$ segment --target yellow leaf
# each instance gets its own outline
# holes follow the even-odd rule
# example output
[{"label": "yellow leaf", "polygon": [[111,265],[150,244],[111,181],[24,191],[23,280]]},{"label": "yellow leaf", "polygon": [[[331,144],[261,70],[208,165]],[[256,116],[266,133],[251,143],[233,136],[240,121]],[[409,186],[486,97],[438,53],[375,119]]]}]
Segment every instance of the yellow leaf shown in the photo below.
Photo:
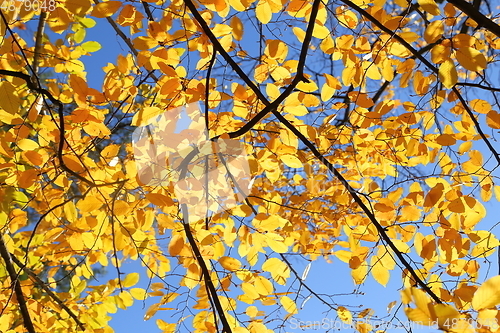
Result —
[{"label": "yellow leaf", "polygon": [[323,25],[316,24],[314,29],[313,32],[313,37],[323,40],[324,39],[331,33],[329,29]]},{"label": "yellow leaf", "polygon": [[451,52],[451,48],[449,46],[445,46],[441,44],[438,44],[433,47],[431,51],[431,61],[436,64],[439,64],[449,59],[450,59]]},{"label": "yellow leaf", "polygon": [[486,122],[489,127],[496,129],[500,129],[500,113],[499,113],[496,111],[493,110],[489,112],[488,113],[486,117]]},{"label": "yellow leaf", "polygon": [[418,4],[422,7],[423,10],[435,16],[440,14],[440,11],[438,6],[434,0],[418,0]]},{"label": "yellow leaf", "polygon": [[355,284],[359,285],[363,283],[367,276],[368,272],[368,266],[367,264],[363,262],[356,268],[351,270],[351,275],[355,283]]},{"label": "yellow leaf", "polygon": [[125,201],[121,200],[116,200],[114,203],[114,214],[118,216],[122,216],[127,214],[130,210],[129,204]]},{"label": "yellow leaf", "polygon": [[467,34],[462,34],[462,33],[456,35],[452,37],[452,41],[453,47],[458,48],[471,47],[475,44],[476,38]]},{"label": "yellow leaf", "polygon": [[454,63],[452,59],[447,59],[439,66],[439,70],[438,74],[439,78],[442,83],[447,89],[451,89],[457,82],[458,80],[458,76],[456,68]]},{"label": "yellow leaf", "polygon": [[284,285],[286,278],[288,278],[290,274],[290,270],[286,264],[277,258],[269,258],[263,263],[262,268],[263,270],[271,273],[271,275],[276,282],[282,285]]},{"label": "yellow leaf", "polygon": [[74,251],[79,251],[83,250],[83,242],[82,237],[80,233],[74,233],[68,238],[68,242],[70,245],[71,249],[76,250]]},{"label": "yellow leaf", "polygon": [[441,38],[444,32],[444,22],[441,20],[438,20],[431,22],[426,29],[424,33],[424,38],[426,42],[430,44],[435,42]]},{"label": "yellow leaf", "polygon": [[443,330],[452,330],[456,329],[455,324],[457,322],[456,318],[459,318],[460,314],[454,307],[448,304],[435,304],[434,307],[435,315],[436,313],[438,327]]},{"label": "yellow leaf", "polygon": [[217,37],[225,36],[226,35],[231,34],[232,30],[233,29],[229,26],[224,24],[215,24],[215,25],[212,29],[213,34]]},{"label": "yellow leaf", "polygon": [[299,41],[300,42],[302,43],[304,41],[305,35],[306,34],[304,30],[302,28],[298,27],[293,27],[292,30],[295,35]]},{"label": "yellow leaf", "polygon": [[288,47],[284,42],[280,40],[276,40],[272,39],[267,41],[267,44],[265,49],[264,52],[269,58],[277,60],[279,62],[283,62],[285,59],[288,53]]},{"label": "yellow leaf", "polygon": [[92,249],[93,248],[97,245],[96,239],[96,235],[94,233],[90,232],[86,232],[81,234],[82,236],[82,240],[86,248]]},{"label": "yellow leaf", "polygon": [[30,139],[22,139],[17,142],[17,145],[21,150],[26,151],[30,151],[39,148],[39,147],[38,143]]},{"label": "yellow leaf", "polygon": [[269,23],[272,17],[272,11],[270,6],[267,0],[260,0],[257,5],[255,10],[257,19],[263,24],[265,24]]},{"label": "yellow leaf", "polygon": [[131,296],[137,300],[145,300],[147,297],[148,296],[146,292],[143,288],[131,288],[130,291]]},{"label": "yellow leaf", "polygon": [[8,113],[12,115],[16,114],[19,110],[20,104],[20,100],[18,96],[17,91],[11,83],[3,80],[0,84],[0,109],[2,109]]},{"label": "yellow leaf", "polygon": [[227,270],[230,271],[236,271],[240,269],[241,267],[241,263],[238,259],[226,256],[222,257],[218,260],[222,267]]},{"label": "yellow leaf", "polygon": [[337,309],[337,314],[342,321],[343,322],[349,325],[352,324],[352,315],[350,311],[346,308],[343,306],[339,306]]},{"label": "yellow leaf", "polygon": [[140,276],[139,273],[135,272],[128,274],[121,282],[123,287],[128,288],[133,286],[137,284],[139,280]]},{"label": "yellow leaf", "polygon": [[269,83],[266,86],[266,92],[269,97],[271,101],[273,101],[279,97],[281,93],[279,89],[275,84]]},{"label": "yellow leaf", "polygon": [[484,309],[490,308],[500,304],[500,274],[489,279],[482,284],[476,291],[472,299],[472,305],[473,309],[478,311]]},{"label": "yellow leaf", "polygon": [[150,49],[158,45],[158,41],[157,41],[153,38],[145,36],[139,36],[133,40],[133,43],[134,47],[141,51]]},{"label": "yellow leaf", "polygon": [[282,236],[279,235],[275,233],[269,232],[265,234],[264,235],[264,236],[268,245],[274,252],[279,253],[284,253],[288,251],[288,247],[284,242]]},{"label": "yellow leaf", "polygon": [[372,99],[365,93],[361,93],[356,91],[353,91],[348,94],[350,100],[354,102],[358,105],[364,108],[369,108],[374,105],[374,103]]},{"label": "yellow leaf", "polygon": [[244,292],[246,296],[252,299],[256,299],[260,297],[259,293],[257,292],[255,287],[253,284],[245,282],[244,281],[241,285],[241,288],[243,292]]},{"label": "yellow leaf", "polygon": [[486,114],[492,110],[492,108],[489,102],[486,101],[481,99],[474,99],[470,101],[470,105],[471,107],[474,111],[482,114]]},{"label": "yellow leaf", "polygon": [[167,323],[164,321],[160,319],[157,319],[156,322],[157,325],[160,330],[162,330],[162,333],[174,333],[176,330],[177,323]]},{"label": "yellow leaf", "polygon": [[294,155],[293,155],[285,154],[287,155],[282,155],[279,157],[284,164],[291,168],[302,168],[303,166],[303,165],[299,158]]},{"label": "yellow leaf", "polygon": [[447,208],[451,211],[455,213],[464,213],[465,211],[465,207],[463,202],[461,198],[456,198],[449,203]]},{"label": "yellow leaf", "polygon": [[86,196],[84,200],[82,200],[78,201],[77,206],[77,207],[82,213],[95,211],[96,210],[100,208],[103,204],[100,200],[98,200],[96,196],[89,195],[87,196]]},{"label": "yellow leaf", "polygon": [[295,303],[290,297],[286,296],[282,296],[280,299],[280,302],[284,309],[289,313],[294,314],[298,313],[297,307]]},{"label": "yellow leaf", "polygon": [[121,7],[122,3],[121,1],[108,1],[106,2],[102,2],[96,5],[93,9],[91,15],[98,18],[103,18],[111,16]]},{"label": "yellow leaf", "polygon": [[268,77],[269,75],[269,69],[267,65],[265,64],[260,64],[256,66],[255,69],[254,77],[257,82],[260,83],[264,82]]},{"label": "yellow leaf", "polygon": [[144,316],[144,320],[146,321],[153,317],[159,309],[160,305],[159,303],[154,303],[156,304],[153,304],[149,307]]},{"label": "yellow leaf", "polygon": [[296,88],[304,92],[313,92],[319,89],[318,88],[317,84],[314,81],[310,80],[308,81],[310,82],[304,82],[302,81],[297,84]]},{"label": "yellow leaf", "polygon": [[323,101],[327,101],[332,98],[336,91],[336,90],[325,83],[322,87],[321,92],[321,100]]},{"label": "yellow leaf", "polygon": [[256,290],[259,294],[264,296],[273,294],[274,288],[272,284],[269,280],[262,276],[258,276],[255,278],[254,285],[256,289]]},{"label": "yellow leaf", "polygon": [[147,124],[149,120],[161,114],[166,111],[156,107],[145,107],[142,109],[134,115],[131,125],[134,126],[143,126]]},{"label": "yellow leaf", "polygon": [[389,281],[390,277],[390,273],[389,270],[384,267],[379,263],[373,266],[371,270],[372,275],[376,281],[385,287]]},{"label": "yellow leaf", "polygon": [[[229,0],[229,5],[235,9],[236,11],[240,12],[244,11],[247,7],[245,6],[241,0]],[[236,17],[235,15],[234,17]]]},{"label": "yellow leaf", "polygon": [[466,69],[472,71],[479,71],[485,69],[487,66],[487,61],[484,55],[479,51],[471,47],[463,47],[456,50],[456,58],[460,64]]}]

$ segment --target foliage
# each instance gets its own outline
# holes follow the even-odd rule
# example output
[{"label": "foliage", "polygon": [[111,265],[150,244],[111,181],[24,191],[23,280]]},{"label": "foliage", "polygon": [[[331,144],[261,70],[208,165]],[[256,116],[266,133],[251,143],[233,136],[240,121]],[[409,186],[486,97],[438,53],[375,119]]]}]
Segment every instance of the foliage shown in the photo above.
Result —
[{"label": "foliage", "polygon": [[[112,332],[109,313],[127,309],[136,301],[155,300],[145,312],[145,320],[154,318],[162,332],[251,332],[284,331],[288,321],[300,315],[301,305],[310,295],[359,332],[376,331],[365,319],[381,315],[369,309],[360,309],[358,300],[340,306],[333,295],[322,295],[306,279],[308,268],[302,276],[293,263],[325,260],[338,269],[346,266],[360,291],[368,278],[385,286],[396,278],[401,288],[401,309],[395,317],[453,332],[495,332],[499,327],[500,277],[480,278],[500,243],[492,230],[484,230],[480,223],[486,215],[486,202],[500,199],[500,186],[494,172],[500,163],[497,139],[500,122],[496,58],[500,48],[500,29],[493,0],[430,0],[312,0],[125,1],[69,0],[31,2],[3,1],[0,22],[0,223],[0,332]],[[142,182],[135,163],[131,133],[146,121],[172,109],[199,102],[207,123],[211,141],[239,139],[248,155],[253,184],[250,195],[236,206],[188,223],[189,213],[171,185],[159,186]],[[109,41],[88,39],[91,29],[110,28],[122,47],[109,46]],[[103,81],[93,81],[86,67],[98,57],[107,57]],[[126,259],[139,260],[148,274],[121,273]],[[103,268],[117,276],[109,281],[94,280],[96,272]],[[136,287],[139,280],[150,280],[147,288]],[[191,144],[183,140],[176,148]]]}]

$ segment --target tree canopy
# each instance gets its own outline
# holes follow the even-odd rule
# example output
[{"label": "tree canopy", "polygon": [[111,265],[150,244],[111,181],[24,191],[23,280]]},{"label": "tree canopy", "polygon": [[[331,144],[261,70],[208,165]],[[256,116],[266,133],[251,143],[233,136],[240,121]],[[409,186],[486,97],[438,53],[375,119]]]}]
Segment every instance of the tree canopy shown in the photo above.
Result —
[{"label": "tree canopy", "polygon": [[[386,305],[394,311],[392,318],[452,332],[496,332],[500,326],[500,273],[495,253],[500,245],[496,221],[487,225],[483,220],[500,199],[499,94],[500,12],[492,0],[182,0],[106,1],[92,0],[6,0],[1,2],[0,44],[0,332],[112,332],[109,315],[146,300],[151,304],[144,312],[144,320],[155,320],[160,332],[286,332],[312,297],[322,304],[320,309],[361,333],[379,330],[369,319],[384,316],[375,309],[363,308],[359,297],[338,303],[334,294],[319,293],[306,277],[311,263],[322,260],[338,271],[348,271],[360,292],[369,278],[384,286],[397,281],[401,299]],[[122,273],[126,260],[140,261],[146,272]],[[93,62],[105,59],[107,66],[91,71]],[[147,287],[138,287],[138,281],[148,281]]]}]

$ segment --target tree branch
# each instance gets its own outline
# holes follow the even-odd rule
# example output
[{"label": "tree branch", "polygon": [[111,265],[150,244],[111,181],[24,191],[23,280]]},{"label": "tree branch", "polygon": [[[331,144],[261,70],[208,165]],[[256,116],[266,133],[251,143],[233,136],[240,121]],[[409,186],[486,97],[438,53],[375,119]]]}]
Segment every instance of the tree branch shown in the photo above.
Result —
[{"label": "tree branch", "polygon": [[12,264],[12,259],[8,250],[7,249],[4,239],[3,234],[0,234],[0,254],[4,262],[12,284],[13,286],[20,312],[24,322],[24,326],[29,333],[36,333],[35,329],[28,310],[26,302],[20,283],[18,273],[16,273]]},{"label": "tree branch", "polygon": [[500,37],[500,26],[484,15],[472,4],[464,0],[446,0],[450,3],[459,9],[465,14],[471,18],[480,25],[494,34],[498,37]]},{"label": "tree branch", "polygon": [[28,268],[21,262],[12,254],[10,254],[12,261],[20,268],[25,272],[34,280],[36,284],[42,288],[60,307],[67,312],[69,316],[71,316],[78,326],[80,330],[85,331],[85,326],[78,318],[71,309],[66,306],[57,295],[52,292],[45,282],[40,279],[35,273]]},{"label": "tree branch", "polygon": [[47,16],[47,12],[43,11],[42,11],[40,15],[39,22],[37,30],[35,42],[34,57],[32,67],[33,73],[36,77],[38,71],[39,65],[39,61],[41,50],[43,46],[43,38],[46,21]]},{"label": "tree branch", "polygon": [[[183,219],[182,223],[187,237],[190,245],[194,253],[196,259],[201,269],[203,278],[209,292],[209,296],[212,300],[214,304],[215,309],[219,316],[222,323],[223,332],[232,333],[232,330],[226,317],[224,309],[223,309],[217,294],[217,292],[211,278],[210,273],[191,231],[189,223],[189,215],[187,205],[183,203],[181,206],[181,210],[183,215]],[[186,176],[184,171],[188,172],[186,167],[183,171],[184,175],[181,175],[180,179],[182,179]]]},{"label": "tree branch", "polygon": [[[423,63],[431,70],[436,74],[439,72],[437,67],[436,67],[424,57],[403,38],[398,35],[393,31],[384,26],[383,24],[370,14],[349,0],[339,0],[341,1],[355,10],[363,16],[369,20],[386,33],[390,35],[400,43],[406,48],[418,59]],[[500,155],[491,144],[486,136],[482,130],[474,115],[463,98],[459,98],[464,108],[473,122],[479,134],[489,149],[492,153],[498,164],[500,165]],[[459,91],[455,87],[451,90],[456,94],[461,96]],[[449,2],[456,1],[460,2],[464,0],[448,0]],[[499,29],[499,35],[500,33],[500,26]]]},{"label": "tree branch", "polygon": [[297,67],[297,74],[290,84],[280,96],[275,100],[271,104],[256,85],[244,72],[237,63],[233,59],[222,46],[200,14],[191,0],[185,0],[185,4],[189,9],[204,32],[211,41],[214,48],[224,59],[238,75],[251,89],[266,107],[262,110],[243,126],[235,132],[228,133],[230,138],[240,137],[250,130],[262,119],[270,112],[275,112],[282,101],[292,93],[298,83],[302,81],[307,81],[304,76],[303,70],[312,36],[320,2],[320,0],[315,0],[312,6],[309,23],[306,32],[302,46]]},{"label": "tree branch", "polygon": [[7,70],[0,69],[0,75],[6,75],[23,79],[27,85],[30,90],[38,92],[43,95],[47,97],[57,108],[57,112],[59,117],[59,139],[57,155],[59,162],[61,168],[65,171],[77,178],[91,187],[95,187],[106,186],[117,184],[123,181],[123,180],[118,181],[110,183],[96,184],[72,170],[64,163],[63,157],[64,143],[66,142],[65,133],[65,129],[63,107],[63,103],[57,99],[47,90],[43,88],[36,86],[31,79],[31,77],[25,73]]}]

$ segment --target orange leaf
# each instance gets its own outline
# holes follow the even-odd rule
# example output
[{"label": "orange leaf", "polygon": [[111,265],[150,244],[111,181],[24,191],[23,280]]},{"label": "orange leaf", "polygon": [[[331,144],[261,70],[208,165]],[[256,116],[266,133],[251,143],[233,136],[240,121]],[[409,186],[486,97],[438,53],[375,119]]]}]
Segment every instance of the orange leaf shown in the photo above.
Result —
[{"label": "orange leaf", "polygon": [[436,142],[442,146],[451,146],[455,144],[456,142],[456,140],[453,135],[449,134],[441,134],[436,138]]},{"label": "orange leaf", "polygon": [[442,183],[438,183],[429,191],[425,197],[424,202],[424,207],[432,207],[442,198],[443,194],[444,186]]},{"label": "orange leaf", "polygon": [[93,9],[91,15],[98,18],[103,18],[112,16],[122,5],[122,1],[109,1],[105,2],[102,2],[96,5]]},{"label": "orange leaf", "polygon": [[223,268],[229,271],[236,271],[240,269],[241,267],[241,262],[237,259],[230,257],[225,256],[223,257],[222,257],[218,260],[219,262]]},{"label": "orange leaf", "polygon": [[497,112],[497,111],[491,110],[493,111],[489,111],[486,117],[486,122],[489,127],[496,129],[500,129],[500,113]]},{"label": "orange leaf", "polygon": [[180,254],[184,246],[184,239],[181,235],[177,234],[173,235],[170,241],[168,248],[169,254],[173,257],[174,257]]},{"label": "orange leaf", "polygon": [[169,197],[165,195],[158,193],[148,193],[147,195],[146,193],[146,198],[152,203],[157,206],[169,206],[173,205],[173,200]]}]

